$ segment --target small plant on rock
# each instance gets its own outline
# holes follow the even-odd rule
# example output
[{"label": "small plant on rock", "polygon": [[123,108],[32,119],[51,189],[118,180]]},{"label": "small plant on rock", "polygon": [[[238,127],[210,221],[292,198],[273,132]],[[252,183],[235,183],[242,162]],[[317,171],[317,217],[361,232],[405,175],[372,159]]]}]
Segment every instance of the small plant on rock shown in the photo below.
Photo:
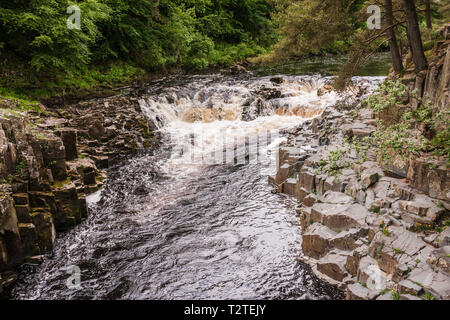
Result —
[{"label": "small plant on rock", "polygon": [[427,300],[435,300],[435,298],[431,293],[427,292],[426,292],[424,296],[424,299]]},{"label": "small plant on rock", "polygon": [[400,300],[400,296],[399,293],[393,290],[392,289],[392,294],[393,300]]},{"label": "small plant on rock", "polygon": [[20,176],[21,174],[22,176],[23,171],[26,167],[26,165],[25,161],[22,161],[18,163],[15,170],[16,174]]},{"label": "small plant on rock", "polygon": [[395,106],[402,101],[407,91],[407,87],[402,84],[400,80],[394,81],[388,79],[384,82],[380,84],[378,88],[375,90],[374,94],[369,97],[367,101],[367,105],[375,112],[380,112],[391,107]]}]

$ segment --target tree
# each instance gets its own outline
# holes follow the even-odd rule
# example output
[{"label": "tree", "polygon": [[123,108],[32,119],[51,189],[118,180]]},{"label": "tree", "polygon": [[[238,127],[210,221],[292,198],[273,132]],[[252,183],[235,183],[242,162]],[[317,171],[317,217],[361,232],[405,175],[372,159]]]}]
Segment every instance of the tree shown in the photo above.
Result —
[{"label": "tree", "polygon": [[4,50],[24,60],[28,66],[38,72],[42,71],[50,74],[60,72],[70,74],[84,68],[90,62],[91,52],[90,48],[101,36],[96,24],[108,18],[110,11],[108,7],[95,0],[87,0],[78,4],[84,14],[81,15],[81,24],[82,30],[68,30],[66,22],[68,17],[66,10],[72,3],[67,0],[37,0],[35,1],[12,1],[8,3],[2,2],[0,6],[0,25],[2,29],[0,36],[0,43],[4,42]]},{"label": "tree", "polygon": [[428,29],[432,29],[431,11],[431,1],[429,0],[425,0],[425,5],[426,7],[425,11],[426,19],[426,24]]},{"label": "tree", "polygon": [[416,72],[418,72],[427,68],[427,62],[425,57],[417,15],[416,8],[414,0],[403,0],[405,14],[406,18],[407,26],[407,36],[409,45],[411,50]]},{"label": "tree", "polygon": [[310,54],[322,54],[328,52],[341,53],[345,52],[349,45],[348,39],[354,31],[356,22],[353,15],[364,1],[350,0],[337,0],[333,1],[311,0],[306,1],[284,0],[271,0],[277,9],[277,13],[273,15],[273,19],[278,23],[281,39],[275,47],[273,57],[280,59],[281,58],[301,57]]},{"label": "tree", "polygon": [[392,0],[384,0],[385,14],[386,29],[386,33],[389,43],[390,50],[392,59],[393,68],[395,72],[399,72],[403,70],[402,61],[395,33],[394,24],[394,20],[392,6]]}]

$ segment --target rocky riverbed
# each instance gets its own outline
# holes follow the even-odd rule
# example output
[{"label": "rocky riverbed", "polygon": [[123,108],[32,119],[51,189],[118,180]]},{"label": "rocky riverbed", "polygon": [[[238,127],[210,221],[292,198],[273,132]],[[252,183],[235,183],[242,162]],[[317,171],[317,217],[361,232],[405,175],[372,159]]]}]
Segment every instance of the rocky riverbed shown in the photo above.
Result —
[{"label": "rocky riverbed", "polygon": [[105,169],[119,160],[143,147],[149,148],[158,142],[141,111],[136,98],[116,96],[112,98],[88,101],[62,109],[51,109],[39,104],[33,106],[33,111],[23,110],[18,101],[4,99],[0,100],[0,189],[1,212],[0,222],[0,292],[9,288],[17,278],[17,267],[24,264],[37,265],[43,260],[42,254],[52,251],[56,233],[69,230],[88,216],[88,208],[85,196],[101,189],[107,177]]},{"label": "rocky riverbed", "polygon": [[[356,120],[333,109],[326,109],[322,115],[305,125],[280,148],[280,166],[276,176],[270,176],[269,181],[278,185],[278,191],[296,197],[301,206],[297,209],[302,225],[302,247],[303,255],[300,259],[310,264],[316,275],[347,292],[347,299],[394,299],[398,293],[400,299],[418,299],[427,294],[440,299],[449,299],[450,281],[449,274],[450,228],[434,229],[435,225],[449,218],[448,190],[449,185],[448,170],[437,167],[438,172],[421,171],[426,177],[421,176],[413,169],[421,163],[412,162],[408,175],[409,181],[415,178],[425,181],[432,179],[432,185],[437,187],[438,197],[434,198],[411,186],[407,179],[391,174],[378,164],[369,149],[365,162],[345,141],[345,137],[363,138],[375,132],[373,112],[361,109]],[[322,168],[324,159],[328,159],[338,154],[337,160],[343,168],[346,163],[352,164],[335,176],[327,174]],[[312,138],[316,142],[311,151],[304,151],[301,147],[310,142]]]},{"label": "rocky riverbed", "polygon": [[[349,108],[344,105],[325,109],[323,113],[312,121],[304,124],[297,132],[291,134],[287,142],[279,148],[279,167],[276,175],[269,177],[269,181],[277,186],[277,191],[291,195],[298,200],[299,205],[297,209],[302,225],[302,254],[301,260],[310,264],[317,276],[345,291],[347,299],[376,300],[391,300],[450,299],[450,229],[449,225],[450,193],[450,173],[447,161],[442,157],[425,154],[408,159],[397,154],[387,166],[376,155],[376,145],[371,144],[371,139],[377,130],[377,118],[396,122],[402,105],[375,115],[373,110],[351,103]],[[401,79],[410,91],[432,98],[435,112],[449,108],[450,49],[448,40],[437,44],[435,57],[428,70],[417,75],[411,70]],[[404,103],[417,104],[417,97],[410,95]],[[305,150],[304,146],[312,144],[312,149]]]}]

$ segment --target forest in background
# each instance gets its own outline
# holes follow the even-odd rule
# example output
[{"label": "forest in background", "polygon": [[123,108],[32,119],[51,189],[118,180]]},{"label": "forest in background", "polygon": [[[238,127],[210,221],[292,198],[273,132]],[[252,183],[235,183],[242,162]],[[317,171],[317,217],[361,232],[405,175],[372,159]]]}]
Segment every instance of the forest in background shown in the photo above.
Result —
[{"label": "forest in background", "polygon": [[[111,88],[145,78],[150,74],[162,75],[180,71],[197,71],[213,67],[224,67],[251,57],[250,61],[257,63],[278,63],[283,60],[296,59],[311,55],[338,54],[349,54],[349,63],[340,71],[343,79],[352,74],[374,51],[389,50],[389,34],[396,36],[395,43],[399,43],[397,50],[401,56],[407,46],[407,23],[404,19],[403,0],[386,1],[342,0],[327,1],[313,0],[88,0],[81,1],[57,0],[0,0],[0,93],[4,96],[23,96],[35,99],[55,95],[61,96],[95,88]],[[425,49],[430,49],[437,37],[437,26],[448,21],[449,4],[445,1],[433,0],[408,1],[415,4]],[[391,3],[393,25],[388,29],[384,18],[382,30],[368,30],[366,23],[368,16],[366,9],[369,4],[378,4],[386,17],[386,3]],[[67,29],[67,7],[75,4],[81,9],[81,30]],[[433,20],[435,28],[429,26]]]},{"label": "forest in background", "polygon": [[[169,73],[180,69],[189,70],[199,70],[220,65],[228,65],[265,52],[277,41],[274,25],[270,17],[274,7],[265,0],[88,0],[80,1],[58,0],[1,0],[0,5],[0,87],[11,92],[33,92],[36,97],[99,85],[109,86],[129,81],[143,76],[147,73]],[[68,29],[66,21],[70,17],[66,9],[75,3],[81,10],[81,30]]]}]

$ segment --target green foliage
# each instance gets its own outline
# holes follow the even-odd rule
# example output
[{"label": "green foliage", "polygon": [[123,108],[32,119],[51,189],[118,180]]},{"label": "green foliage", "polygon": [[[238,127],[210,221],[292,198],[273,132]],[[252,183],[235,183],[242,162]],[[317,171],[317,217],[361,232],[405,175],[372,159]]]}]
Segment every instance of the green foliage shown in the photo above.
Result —
[{"label": "green foliage", "polygon": [[90,62],[91,54],[89,47],[101,36],[97,27],[98,22],[108,18],[110,9],[96,0],[89,0],[78,3],[83,13],[81,17],[82,31],[68,29],[66,22],[68,16],[65,11],[74,2],[66,0],[40,0],[38,1],[12,1],[6,4],[2,2],[0,9],[0,24],[2,28],[0,35],[0,42],[4,43],[4,49],[13,53],[20,57],[36,72],[43,71],[47,73],[58,72],[72,73],[82,68]]},{"label": "green foliage", "polygon": [[[274,24],[269,17],[274,8],[265,0],[161,0],[157,1],[143,0],[36,0],[31,1],[2,1],[0,5],[0,86],[21,93],[31,88],[35,91],[42,90],[36,96],[51,94],[58,88],[64,94],[74,89],[87,89],[100,84],[109,86],[141,77],[146,72],[165,72],[181,67],[187,69],[200,69],[220,65],[228,65],[251,56],[263,53],[276,41]],[[75,4],[81,8],[81,30],[67,28],[66,22],[69,16],[66,11],[69,6]]]},{"label": "green foliage", "polygon": [[450,110],[445,110],[440,112],[436,115],[435,119],[441,123],[442,129],[435,135],[431,141],[431,144],[436,148],[436,152],[440,155],[445,156],[448,162],[450,162]]},{"label": "green foliage", "polygon": [[[376,151],[378,156],[384,164],[388,164],[392,162],[394,156],[400,156],[405,160],[411,156],[415,156],[422,151],[426,151],[432,148],[436,154],[444,156],[450,161],[450,111],[446,110],[433,115],[432,106],[432,102],[428,99],[423,99],[417,96],[417,93],[413,91],[411,94],[418,102],[420,106],[416,109],[412,109],[410,105],[403,115],[399,122],[390,126],[386,126],[380,121],[377,122],[378,129],[374,136],[374,143],[377,147]],[[373,110],[378,113],[391,108],[395,108],[401,103],[408,89],[398,80],[395,82],[391,80],[387,80],[379,86],[375,93],[368,98],[367,105]]]},{"label": "green foliage", "polygon": [[26,167],[26,163],[23,161],[22,161],[18,163],[15,170],[16,174],[20,176],[21,174],[22,176],[23,171]]},{"label": "green foliage", "polygon": [[391,163],[394,155],[400,155],[405,161],[410,156],[416,154],[425,147],[426,141],[421,135],[413,136],[411,131],[409,129],[409,124],[403,122],[387,127],[386,127],[380,122],[378,122],[378,128],[374,135],[374,143],[377,147],[376,152],[381,159],[382,162],[386,164]]},{"label": "green foliage", "polygon": [[[38,102],[36,101],[29,100],[27,97],[18,95],[12,92],[11,92],[4,88],[0,88],[0,94],[1,98],[9,99],[10,100],[14,100],[16,103],[13,110],[11,111],[32,111],[40,113],[42,111]],[[4,108],[2,107],[0,103],[0,108]]]},{"label": "green foliage", "polygon": [[396,107],[401,101],[404,97],[407,91],[406,86],[402,84],[400,80],[394,81],[388,79],[380,84],[373,94],[368,98],[367,103],[370,108],[376,112],[380,112],[387,109],[391,107]]},{"label": "green foliage", "polygon": [[328,176],[332,176],[336,179],[341,173],[342,169],[350,167],[350,163],[346,162],[344,156],[348,150],[340,149],[336,149],[338,150],[333,150],[329,151],[327,159],[323,159],[318,162],[315,171],[316,175],[324,173]]},{"label": "green foliage", "polygon": [[279,27],[279,32],[282,37],[279,43],[276,45],[273,57],[278,59],[280,58],[299,57],[311,54],[322,54],[328,52],[341,53],[345,52],[349,44],[348,37],[355,28],[354,14],[363,1],[350,1],[342,0],[330,2],[326,2],[318,0],[308,1],[280,0],[271,0],[277,8],[277,12],[273,16]]},{"label": "green foliage", "polygon": [[393,300],[400,300],[400,296],[399,293],[393,290],[392,289],[392,294]]},{"label": "green foliage", "polygon": [[435,300],[435,298],[431,293],[427,292],[426,292],[424,296],[424,299],[427,300]]}]

